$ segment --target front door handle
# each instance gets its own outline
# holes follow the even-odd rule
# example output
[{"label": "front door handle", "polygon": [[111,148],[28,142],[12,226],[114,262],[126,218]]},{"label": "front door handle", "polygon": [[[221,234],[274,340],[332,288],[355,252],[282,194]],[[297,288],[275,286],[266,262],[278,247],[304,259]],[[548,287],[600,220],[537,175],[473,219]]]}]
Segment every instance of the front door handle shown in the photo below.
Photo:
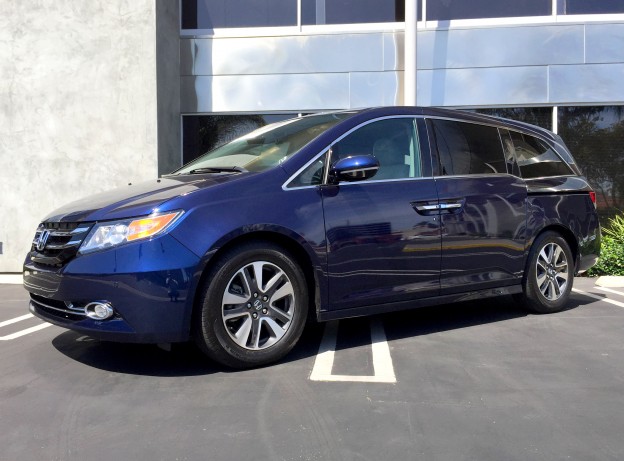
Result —
[{"label": "front door handle", "polygon": [[464,207],[465,203],[465,198],[455,199],[443,202],[440,202],[439,207],[441,213],[451,213],[459,211]]}]

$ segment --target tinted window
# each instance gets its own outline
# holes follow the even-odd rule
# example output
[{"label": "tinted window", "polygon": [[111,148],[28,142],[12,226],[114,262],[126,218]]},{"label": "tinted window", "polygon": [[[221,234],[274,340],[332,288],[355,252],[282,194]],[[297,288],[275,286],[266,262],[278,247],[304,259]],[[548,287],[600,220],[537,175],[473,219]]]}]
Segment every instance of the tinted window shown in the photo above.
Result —
[{"label": "tinted window", "polygon": [[578,0],[559,0],[558,14],[595,14],[618,13],[624,13],[624,2],[621,0],[602,0],[598,1]]},{"label": "tinted window", "polygon": [[548,176],[568,175],[572,173],[570,169],[561,159],[548,144],[532,136],[513,131],[510,132],[522,178],[534,178]]},{"label": "tinted window", "polygon": [[306,25],[325,24],[379,23],[384,22],[401,22],[405,20],[404,0],[302,0],[302,24]]},{"label": "tinted window", "polygon": [[354,155],[372,155],[376,157],[381,165],[373,180],[396,179],[421,176],[421,161],[414,122],[413,118],[395,118],[370,123],[358,129],[332,146],[332,162]]},{"label": "tinted window", "polygon": [[225,1],[205,0],[182,0],[182,29],[204,29],[246,27],[297,26],[297,0],[229,0]]},{"label": "tinted window", "polygon": [[501,173],[507,173],[504,154],[499,134],[496,128],[477,124],[433,119],[431,123],[438,151],[440,164],[440,171],[442,175],[455,175]]},{"label": "tinted window", "polygon": [[427,2],[427,20],[442,20],[465,19],[506,17],[518,17],[552,15],[552,0],[498,0],[494,1],[490,0],[437,0]]}]

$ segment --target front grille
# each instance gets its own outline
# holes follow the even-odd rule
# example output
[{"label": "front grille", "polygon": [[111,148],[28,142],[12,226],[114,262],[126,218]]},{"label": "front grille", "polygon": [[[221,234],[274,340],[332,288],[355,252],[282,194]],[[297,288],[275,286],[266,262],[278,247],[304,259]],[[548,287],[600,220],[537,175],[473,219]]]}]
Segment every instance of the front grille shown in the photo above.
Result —
[{"label": "front grille", "polygon": [[53,316],[76,321],[83,320],[86,316],[84,306],[76,306],[71,303],[47,298],[33,294],[31,294],[31,303],[36,309]]},{"label": "front grille", "polygon": [[75,256],[81,243],[87,235],[91,227],[90,223],[47,222],[46,222],[41,224],[37,230],[32,245],[31,252],[31,258],[33,262],[49,266],[61,266],[70,259]]}]

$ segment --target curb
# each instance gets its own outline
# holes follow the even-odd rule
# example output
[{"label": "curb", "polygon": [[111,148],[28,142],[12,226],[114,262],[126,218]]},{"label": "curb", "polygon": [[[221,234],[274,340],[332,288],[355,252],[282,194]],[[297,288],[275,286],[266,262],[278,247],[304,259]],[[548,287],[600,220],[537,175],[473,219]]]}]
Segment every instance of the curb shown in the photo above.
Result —
[{"label": "curb", "polygon": [[596,280],[595,285],[603,287],[620,288],[624,287],[624,276],[601,276]]},{"label": "curb", "polygon": [[23,284],[23,275],[20,273],[12,273],[8,274],[4,273],[6,274],[0,274],[0,284]]}]

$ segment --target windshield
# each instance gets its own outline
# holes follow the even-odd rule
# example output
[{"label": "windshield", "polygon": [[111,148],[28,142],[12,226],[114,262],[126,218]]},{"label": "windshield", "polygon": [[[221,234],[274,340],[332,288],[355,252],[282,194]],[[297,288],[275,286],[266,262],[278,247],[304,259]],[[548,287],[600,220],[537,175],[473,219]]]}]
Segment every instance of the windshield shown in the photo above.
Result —
[{"label": "windshield", "polygon": [[311,141],[328,129],[343,120],[351,116],[352,112],[335,113],[315,115],[292,119],[265,126],[201,156],[174,172],[174,174],[185,174],[219,172],[251,171],[258,172],[272,168],[282,163]]}]

